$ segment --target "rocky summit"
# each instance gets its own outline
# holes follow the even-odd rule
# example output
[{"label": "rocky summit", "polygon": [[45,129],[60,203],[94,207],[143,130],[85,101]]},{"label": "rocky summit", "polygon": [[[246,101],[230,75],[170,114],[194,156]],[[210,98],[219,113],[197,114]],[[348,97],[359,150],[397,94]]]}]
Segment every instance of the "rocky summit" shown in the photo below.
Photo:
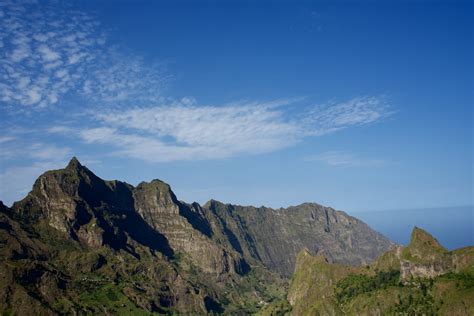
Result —
[{"label": "rocky summit", "polygon": [[[278,209],[226,204],[212,200],[201,206],[197,203],[188,204],[177,199],[169,185],[159,180],[141,183],[136,187],[124,182],[102,180],[74,157],[64,169],[49,171],[40,176],[27,196],[10,207],[0,204],[0,313],[19,315],[82,314],[240,314],[256,313],[275,302],[285,302],[290,277],[301,260],[296,254],[302,252],[324,257],[324,262],[347,266],[367,265],[395,245],[359,220],[342,212],[313,203]],[[428,269],[429,273],[437,275],[446,268],[444,250],[435,250],[432,257],[441,260],[433,267],[420,266],[410,261],[405,265],[404,275],[416,276]],[[422,250],[406,251],[407,258],[420,257],[421,261],[428,257]],[[449,264],[462,265],[464,258],[460,257]],[[416,244],[425,244],[421,235]]]}]

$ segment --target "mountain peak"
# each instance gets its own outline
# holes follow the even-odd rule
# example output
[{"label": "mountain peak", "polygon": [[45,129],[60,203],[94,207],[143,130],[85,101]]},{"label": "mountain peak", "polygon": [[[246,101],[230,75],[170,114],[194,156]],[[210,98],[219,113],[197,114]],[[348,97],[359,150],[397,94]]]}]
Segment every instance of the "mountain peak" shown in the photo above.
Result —
[{"label": "mountain peak", "polygon": [[214,208],[220,206],[225,205],[225,203],[218,201],[214,199],[211,199],[207,201],[203,206],[205,208]]},{"label": "mountain peak", "polygon": [[77,158],[78,157],[73,156],[69,162],[66,168],[67,169],[77,169],[83,167],[82,165]]},{"label": "mountain peak", "polygon": [[444,252],[448,251],[438,242],[438,240],[426,231],[420,228],[415,226],[412,232],[410,242],[407,248],[411,251],[424,253],[427,251]]}]

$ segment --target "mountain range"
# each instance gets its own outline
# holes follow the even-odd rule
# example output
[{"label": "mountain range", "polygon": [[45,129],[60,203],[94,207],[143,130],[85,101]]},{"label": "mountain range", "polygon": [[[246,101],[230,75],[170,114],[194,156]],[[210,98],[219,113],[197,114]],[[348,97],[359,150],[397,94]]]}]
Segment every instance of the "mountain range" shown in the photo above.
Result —
[{"label": "mountain range", "polygon": [[304,249],[310,253],[322,255],[330,262],[352,266],[367,265],[396,245],[361,221],[342,212],[314,203],[308,203],[281,209],[233,205],[211,200],[203,205],[179,201],[168,184],[159,180],[141,183],[135,186],[119,181],[103,181],[74,157],[64,169],[48,171],[39,177],[26,197],[9,207],[0,202],[0,311],[4,314],[27,315],[72,314],[204,314],[221,313],[246,315],[259,312],[264,307],[286,298],[290,278],[297,264],[297,254]]}]

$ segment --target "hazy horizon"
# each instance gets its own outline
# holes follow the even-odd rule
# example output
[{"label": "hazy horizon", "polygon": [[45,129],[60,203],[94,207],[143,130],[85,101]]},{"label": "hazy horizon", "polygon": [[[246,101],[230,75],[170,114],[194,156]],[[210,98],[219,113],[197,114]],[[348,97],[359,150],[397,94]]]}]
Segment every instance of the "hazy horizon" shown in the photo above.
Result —
[{"label": "hazy horizon", "polygon": [[415,226],[424,229],[434,236],[443,246],[450,250],[474,245],[474,206],[469,206],[428,208],[397,210],[364,212],[353,212],[349,214],[366,222],[369,226],[383,234],[394,242],[405,245],[409,243],[411,232]]}]

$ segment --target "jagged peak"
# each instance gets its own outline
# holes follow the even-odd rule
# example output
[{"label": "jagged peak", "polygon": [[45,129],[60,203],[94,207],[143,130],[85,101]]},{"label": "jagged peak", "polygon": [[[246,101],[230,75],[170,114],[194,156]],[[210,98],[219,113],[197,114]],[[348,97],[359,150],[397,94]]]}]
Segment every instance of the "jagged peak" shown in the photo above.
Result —
[{"label": "jagged peak", "polygon": [[412,231],[410,243],[409,242],[408,248],[418,248],[420,247],[432,249],[446,251],[446,250],[438,241],[438,240],[426,231],[416,226],[415,226]]},{"label": "jagged peak", "polygon": [[170,185],[162,180],[158,179],[153,179],[150,183],[161,185],[163,185],[167,187],[170,187]]},{"label": "jagged peak", "polygon": [[223,206],[230,205],[225,203],[224,203],[220,201],[213,199],[209,199],[203,206],[203,208],[214,208],[219,206]]},{"label": "jagged peak", "polygon": [[139,191],[142,190],[148,191],[157,192],[161,195],[169,196],[173,202],[177,203],[178,201],[176,197],[169,184],[159,179],[153,179],[152,181],[148,182],[143,181],[134,189]]},{"label": "jagged peak", "polygon": [[151,187],[158,188],[161,192],[163,189],[172,192],[171,187],[169,184],[159,179],[154,179],[149,182],[143,181],[138,184],[137,188],[142,187]]},{"label": "jagged peak", "polygon": [[76,169],[84,166],[80,163],[76,156],[73,156],[66,167],[66,169]]}]

